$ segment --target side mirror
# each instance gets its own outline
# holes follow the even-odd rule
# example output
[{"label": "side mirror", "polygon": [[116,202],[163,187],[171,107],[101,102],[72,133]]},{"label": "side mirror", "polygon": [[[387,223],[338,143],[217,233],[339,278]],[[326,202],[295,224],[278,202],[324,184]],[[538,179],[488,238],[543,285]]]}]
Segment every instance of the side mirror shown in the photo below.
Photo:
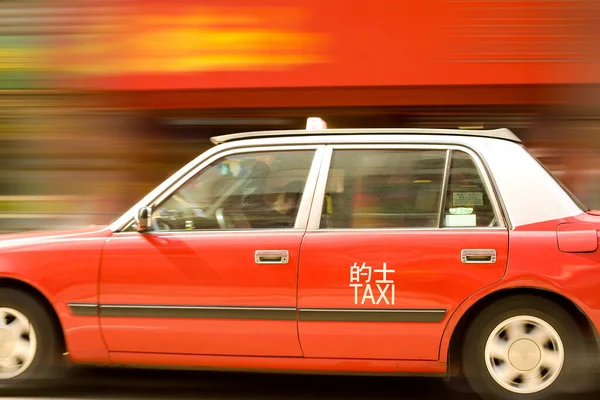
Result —
[{"label": "side mirror", "polygon": [[141,207],[138,211],[135,219],[137,226],[137,231],[141,233],[149,231],[151,227],[152,209],[151,207]]}]

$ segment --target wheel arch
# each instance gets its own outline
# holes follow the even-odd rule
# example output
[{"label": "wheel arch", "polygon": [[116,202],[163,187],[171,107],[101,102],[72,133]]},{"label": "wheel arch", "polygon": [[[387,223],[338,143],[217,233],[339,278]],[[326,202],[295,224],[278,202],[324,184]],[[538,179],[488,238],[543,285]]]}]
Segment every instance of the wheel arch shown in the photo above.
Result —
[{"label": "wheel arch", "polygon": [[22,291],[38,301],[46,310],[50,316],[59,338],[62,353],[67,351],[66,346],[67,348],[65,337],[64,330],[57,313],[55,309],[47,297],[39,289],[27,282],[11,277],[0,277],[0,288],[10,288]]},{"label": "wheel arch", "polygon": [[447,354],[448,376],[456,376],[461,374],[461,350],[466,331],[469,325],[482,310],[488,306],[496,302],[511,296],[524,295],[536,295],[551,301],[563,308],[572,316],[579,327],[586,340],[586,345],[588,350],[598,355],[600,352],[600,342],[597,330],[585,312],[571,300],[560,294],[550,290],[532,287],[513,287],[499,290],[491,293],[478,300],[469,307],[460,317],[452,332],[448,345]]}]

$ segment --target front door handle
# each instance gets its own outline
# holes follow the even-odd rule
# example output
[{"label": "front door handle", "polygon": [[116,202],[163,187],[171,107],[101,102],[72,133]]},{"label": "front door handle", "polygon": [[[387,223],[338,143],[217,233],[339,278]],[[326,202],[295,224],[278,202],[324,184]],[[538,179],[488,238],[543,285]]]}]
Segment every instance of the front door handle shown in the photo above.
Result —
[{"label": "front door handle", "polygon": [[463,249],[461,252],[461,261],[464,263],[495,263],[497,258],[495,249]]},{"label": "front door handle", "polygon": [[255,253],[255,260],[256,264],[287,264],[289,260],[289,254],[287,250],[257,250]]}]

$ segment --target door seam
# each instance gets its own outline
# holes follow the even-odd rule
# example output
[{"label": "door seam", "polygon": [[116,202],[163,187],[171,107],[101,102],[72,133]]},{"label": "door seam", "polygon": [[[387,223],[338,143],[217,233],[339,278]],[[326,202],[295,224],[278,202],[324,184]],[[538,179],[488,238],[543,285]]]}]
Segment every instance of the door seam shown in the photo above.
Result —
[{"label": "door seam", "polygon": [[299,294],[299,289],[301,265],[302,252],[303,246],[308,230],[308,223],[313,210],[316,192],[318,185],[323,173],[323,166],[325,162],[326,149],[331,146],[324,144],[323,149],[324,155],[321,159],[312,197],[310,200],[309,215],[309,219],[307,220],[307,224],[304,228],[304,232],[299,245],[298,256],[298,260],[296,274],[296,325],[297,337],[300,350],[303,358],[305,356],[300,335],[299,325],[300,321]]}]

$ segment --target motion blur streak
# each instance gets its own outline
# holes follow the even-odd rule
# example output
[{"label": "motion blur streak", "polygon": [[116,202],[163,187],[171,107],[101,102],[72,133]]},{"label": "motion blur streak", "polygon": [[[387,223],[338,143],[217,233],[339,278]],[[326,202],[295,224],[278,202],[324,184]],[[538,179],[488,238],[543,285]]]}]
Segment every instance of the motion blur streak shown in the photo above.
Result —
[{"label": "motion blur streak", "polygon": [[0,3],[0,232],[108,223],[183,164],[209,147],[209,136],[248,130],[303,128],[307,116],[322,116],[330,127],[371,127],[510,128],[589,208],[600,208],[600,45],[600,3],[593,0],[552,1],[472,0],[445,0],[349,2],[345,0],[168,0],[5,0]]}]

